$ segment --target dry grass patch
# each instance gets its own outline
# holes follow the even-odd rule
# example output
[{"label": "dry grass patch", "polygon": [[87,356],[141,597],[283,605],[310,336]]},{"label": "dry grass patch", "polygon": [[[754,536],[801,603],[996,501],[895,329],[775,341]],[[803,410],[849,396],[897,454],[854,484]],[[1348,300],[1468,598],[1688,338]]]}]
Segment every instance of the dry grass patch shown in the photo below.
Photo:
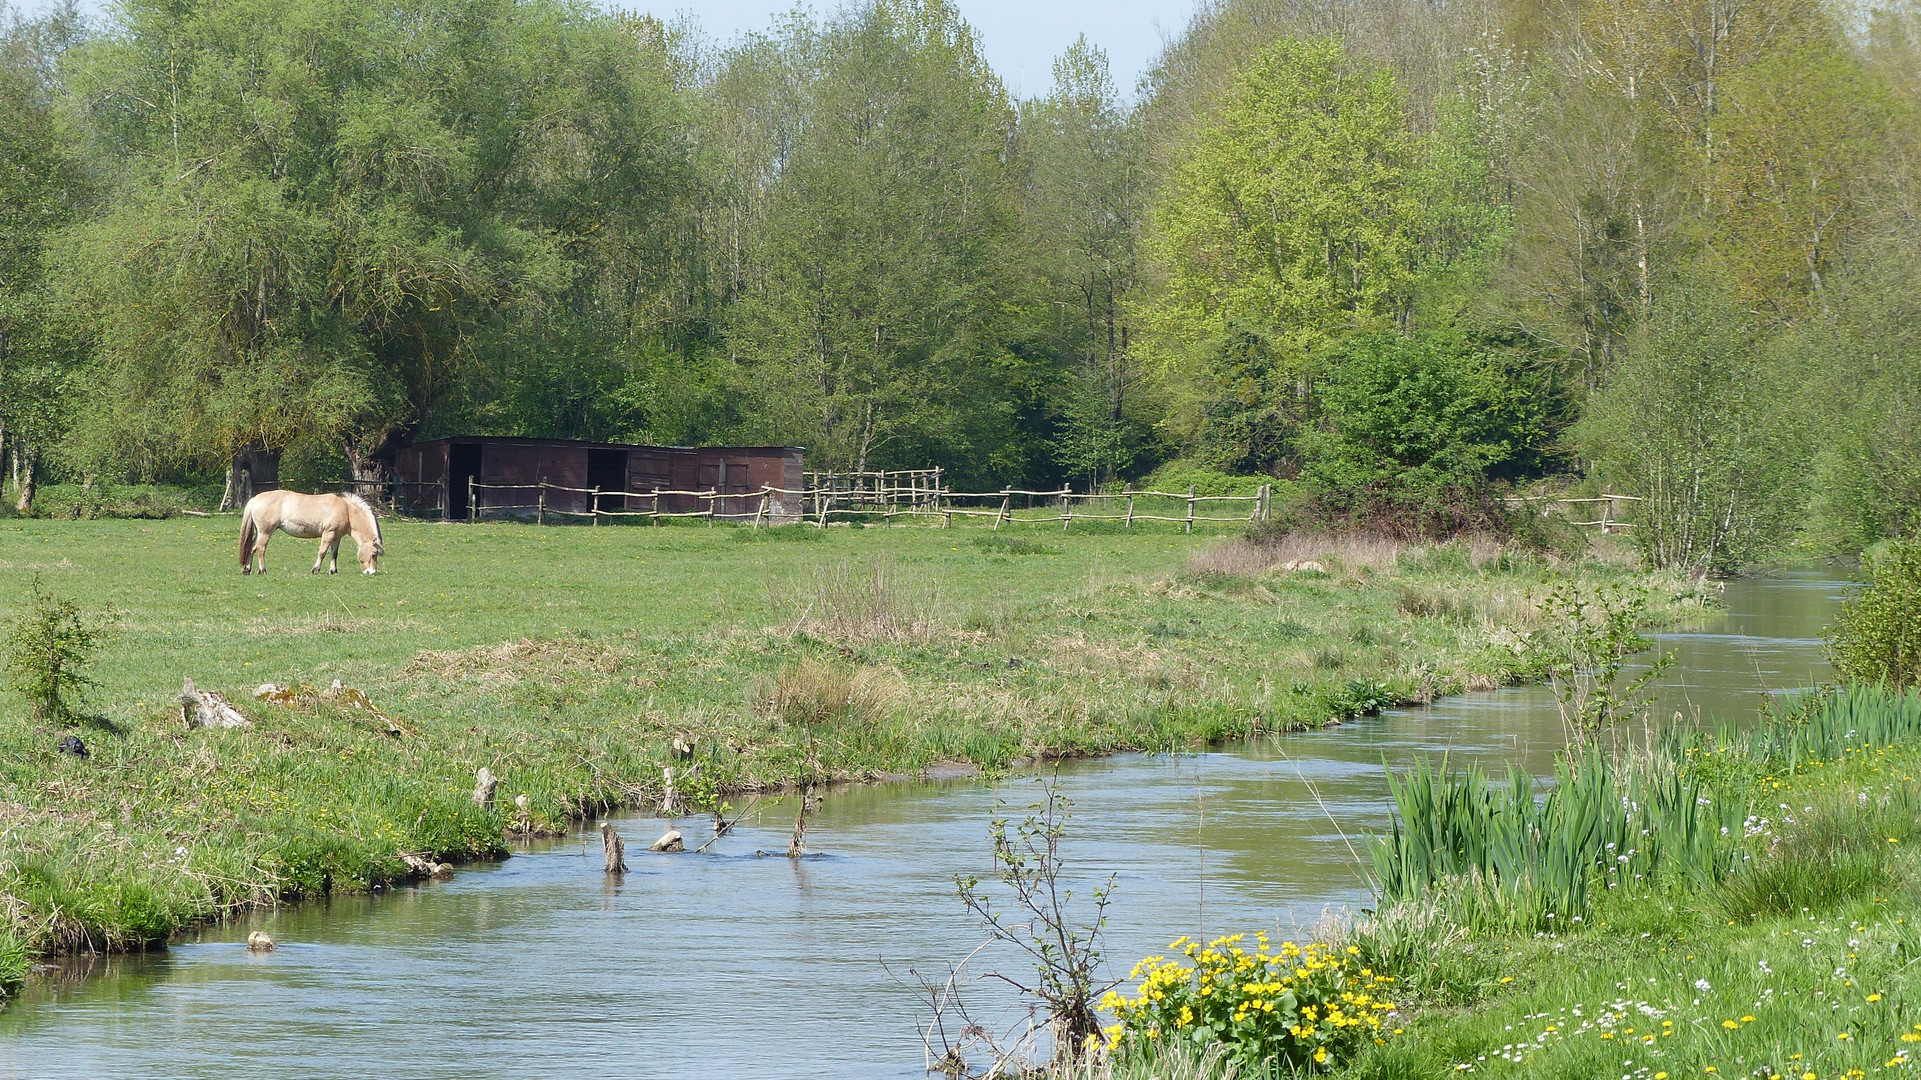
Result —
[{"label": "dry grass patch", "polygon": [[892,672],[868,666],[855,667],[813,657],[807,657],[784,666],[758,691],[757,704],[762,713],[798,725],[807,725],[852,722],[864,725],[877,724],[893,710],[903,693],[898,676]]},{"label": "dry grass patch", "polygon": [[803,633],[835,643],[924,643],[943,629],[934,592],[923,580],[911,578],[890,558],[866,562],[842,561],[818,566],[791,580],[770,584],[770,599],[790,634]]},{"label": "dry grass patch", "polygon": [[621,656],[610,647],[592,642],[524,639],[460,650],[422,650],[396,674],[402,680],[430,677],[473,681],[490,690],[511,687],[530,677],[560,678],[583,673],[614,675],[621,667]]},{"label": "dry grass patch", "polygon": [[1188,559],[1187,573],[1197,576],[1220,575],[1255,579],[1281,569],[1291,569],[1303,563],[1317,563],[1330,570],[1367,568],[1381,570],[1392,568],[1408,546],[1392,539],[1359,535],[1294,532],[1256,539],[1238,537],[1194,551]]}]

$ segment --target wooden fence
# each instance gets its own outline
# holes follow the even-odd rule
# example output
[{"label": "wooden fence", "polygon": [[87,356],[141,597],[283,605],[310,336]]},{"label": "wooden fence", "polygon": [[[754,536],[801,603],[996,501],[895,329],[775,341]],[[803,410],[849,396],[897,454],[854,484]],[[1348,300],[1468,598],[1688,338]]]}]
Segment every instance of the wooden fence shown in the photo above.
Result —
[{"label": "wooden fence", "polygon": [[[1504,500],[1510,505],[1526,505],[1541,504],[1543,516],[1558,507],[1573,525],[1583,527],[1600,527],[1604,532],[1632,528],[1635,523],[1621,519],[1625,517],[1623,503],[1637,503],[1643,500],[1637,496],[1614,494],[1603,494],[1595,497],[1519,496]],[[1594,520],[1576,520],[1577,513],[1575,508],[1599,507],[1586,512],[1596,514]]]},{"label": "wooden fence", "polygon": [[[527,484],[487,484],[468,480],[468,520],[504,516],[529,517],[544,525],[548,518],[602,520],[645,519],[653,522],[678,518],[768,525],[801,522],[823,528],[837,519],[859,518],[893,524],[898,518],[951,528],[956,519],[990,519],[993,530],[1016,525],[1055,525],[1069,530],[1075,522],[1114,522],[1130,530],[1136,522],[1174,523],[1191,533],[1196,524],[1237,523],[1268,519],[1272,510],[1270,485],[1262,485],[1254,495],[1226,496],[1130,489],[1117,493],[1076,493],[1066,487],[1053,491],[1006,488],[989,492],[957,492],[936,488],[906,488],[884,493],[840,487],[789,489],[768,486],[745,492],[724,492],[717,489],[632,492],[564,486],[543,481]],[[700,509],[663,510],[661,499],[698,501]],[[586,509],[566,508],[548,497],[555,492],[585,498],[560,500]],[[444,511],[447,504],[443,485],[434,506]],[[805,512],[796,515],[782,508],[798,504]]]}]

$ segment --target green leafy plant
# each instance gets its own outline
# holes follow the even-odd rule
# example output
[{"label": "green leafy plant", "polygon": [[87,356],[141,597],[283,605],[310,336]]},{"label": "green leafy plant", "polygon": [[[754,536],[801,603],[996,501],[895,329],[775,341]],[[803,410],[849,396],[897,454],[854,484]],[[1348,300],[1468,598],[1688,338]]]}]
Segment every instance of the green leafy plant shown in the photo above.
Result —
[{"label": "green leafy plant", "polygon": [[1921,684],[1921,539],[1894,543],[1872,563],[1870,585],[1859,594],[1844,602],[1826,641],[1831,661],[1839,675],[1850,681],[1888,684],[1898,689]]},{"label": "green leafy plant", "polygon": [[990,827],[995,875],[1013,901],[1003,905],[981,889],[978,877],[960,877],[955,881],[964,906],[981,920],[991,939],[1018,947],[1033,963],[1036,977],[1028,982],[996,972],[996,977],[1041,1003],[1054,1030],[1057,1063],[1076,1061],[1100,1040],[1100,1024],[1095,1002],[1115,983],[1099,983],[1102,954],[1100,942],[1114,878],[1092,889],[1092,922],[1077,923],[1072,911],[1073,892],[1065,877],[1061,846],[1071,814],[1070,804],[1053,779],[1043,784],[1042,800],[1018,824],[997,818]]},{"label": "green leafy plant", "polygon": [[1656,659],[1648,669],[1622,683],[1628,657],[1647,648],[1650,643],[1637,632],[1646,617],[1647,596],[1639,591],[1607,587],[1587,596],[1570,583],[1550,590],[1542,606],[1552,630],[1550,638],[1555,647],[1549,666],[1549,680],[1571,743],[1579,747],[1593,746],[1603,733],[1613,733],[1623,721],[1641,713],[1652,701],[1647,686],[1674,661],[1671,653]]},{"label": "green leafy plant", "polygon": [[83,613],[75,600],[48,594],[36,578],[27,608],[15,621],[5,640],[5,660],[9,688],[26,698],[34,720],[72,724],[82,719],[75,701],[85,689],[98,684],[85,672],[109,633],[110,615],[91,617]]}]

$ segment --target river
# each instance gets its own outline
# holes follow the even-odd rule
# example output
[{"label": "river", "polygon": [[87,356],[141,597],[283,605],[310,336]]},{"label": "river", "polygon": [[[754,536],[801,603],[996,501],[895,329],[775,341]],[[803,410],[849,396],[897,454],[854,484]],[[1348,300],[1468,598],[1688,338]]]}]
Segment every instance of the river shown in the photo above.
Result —
[{"label": "river", "polygon": [[[11,1077],[450,1077],[921,1078],[924,1058],[906,969],[939,972],[980,945],[983,935],[955,898],[955,874],[988,874],[987,826],[1001,805],[1018,812],[1037,797],[1034,776],[841,787],[828,794],[808,830],[811,858],[757,857],[756,850],[785,851],[793,804],[772,803],[705,855],[653,856],[639,850],[665,826],[646,817],[620,820],[634,869],[615,885],[602,874],[597,833],[537,846],[500,863],[463,867],[452,880],[284,909],[204,931],[153,956],[80,959],[29,986],[0,1017],[0,1075]],[[1268,929],[1294,934],[1367,898],[1352,848],[1389,820],[1381,764],[1444,751],[1498,770],[1514,759],[1545,774],[1563,737],[1551,694],[1534,686],[1461,696],[1351,724],[1193,755],[1129,755],[1063,766],[1059,783],[1075,805],[1066,854],[1082,889],[1115,875],[1106,953],[1117,975],[1177,935]],[[1796,569],[1727,584],[1725,614],[1657,641],[1678,658],[1660,684],[1662,714],[1750,718],[1767,696],[1829,677],[1819,637],[1848,583],[1831,571]],[[1022,974],[1016,957],[990,949],[974,965]],[[272,933],[280,948],[254,955],[243,944],[252,929]],[[975,988],[988,1017],[1005,1017],[1006,995]],[[682,825],[697,840],[711,832],[692,820]]]}]

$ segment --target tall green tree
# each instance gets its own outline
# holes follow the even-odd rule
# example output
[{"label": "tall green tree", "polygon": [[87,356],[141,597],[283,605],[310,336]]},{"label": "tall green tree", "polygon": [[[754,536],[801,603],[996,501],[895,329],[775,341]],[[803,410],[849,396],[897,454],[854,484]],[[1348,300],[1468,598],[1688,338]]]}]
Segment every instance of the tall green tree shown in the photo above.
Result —
[{"label": "tall green tree", "polygon": [[93,192],[92,177],[72,137],[56,116],[57,66],[62,55],[78,41],[82,25],[71,4],[31,21],[0,5],[0,137],[0,442],[10,454],[18,483],[17,506],[23,511],[30,506],[42,460],[65,436],[78,391],[74,381],[80,353],[74,325],[61,306],[57,276],[51,273],[45,245],[55,232],[84,212]]},{"label": "tall green tree", "polygon": [[[1009,312],[1020,287],[1013,108],[999,80],[980,56],[974,33],[947,0],[885,0],[843,13],[822,27],[790,33],[799,122],[771,127],[757,174],[768,177],[751,250],[759,271],[743,285],[734,305],[732,343],[761,389],[760,413],[745,430],[807,445],[815,463],[848,470],[939,461],[978,477],[1021,472],[1027,462],[1018,417],[1044,392],[1045,372],[1012,345]],[[785,92],[780,79],[762,83]]]},{"label": "tall green tree", "polygon": [[650,231],[670,217],[687,168],[672,97],[660,64],[614,21],[548,0],[419,0],[373,7],[328,1],[146,4],[135,0],[108,33],[78,52],[70,91],[86,108],[97,152],[115,168],[108,212],[70,235],[64,255],[92,311],[98,354],[95,427],[133,438],[154,454],[216,461],[248,445],[277,449],[306,441],[341,445],[356,466],[395,437],[435,424],[436,411],[497,341],[572,339],[583,312],[623,299],[622,314],[647,309],[660,287],[644,256]]},{"label": "tall green tree", "polygon": [[1022,231],[1044,291],[1046,342],[1063,367],[1055,449],[1060,466],[1094,484],[1112,480],[1153,450],[1153,396],[1135,347],[1139,334],[1129,306],[1143,267],[1140,242],[1147,204],[1147,179],[1140,128],[1135,115],[1122,106],[1106,54],[1082,37],[1053,63],[1054,87],[1048,95],[1024,106],[1020,119],[1027,175]]}]

